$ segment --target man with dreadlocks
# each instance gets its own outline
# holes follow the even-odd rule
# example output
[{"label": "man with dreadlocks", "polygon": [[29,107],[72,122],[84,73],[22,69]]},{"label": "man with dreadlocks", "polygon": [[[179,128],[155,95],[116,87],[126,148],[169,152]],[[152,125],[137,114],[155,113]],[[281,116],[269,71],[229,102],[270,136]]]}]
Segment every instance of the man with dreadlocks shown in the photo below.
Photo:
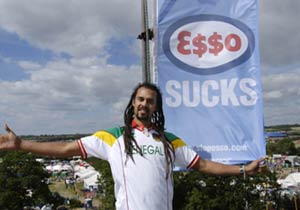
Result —
[{"label": "man with dreadlocks", "polygon": [[116,210],[171,210],[173,194],[172,169],[174,165],[191,169],[198,170],[205,173],[217,175],[225,175],[254,174],[260,170],[259,164],[263,159],[256,160],[245,166],[230,165],[226,165],[203,159],[195,152],[191,149],[179,138],[173,134],[165,131],[164,124],[164,116],[162,108],[162,97],[160,91],[155,84],[148,83],[142,83],[137,86],[132,94],[124,113],[124,127],[119,127],[98,131],[93,135],[85,137],[73,142],[35,142],[23,140],[16,136],[12,130],[5,124],[6,135],[0,135],[0,150],[20,150],[46,156],[67,157],[80,155],[84,158],[94,156],[108,161],[111,168],[115,184]]}]

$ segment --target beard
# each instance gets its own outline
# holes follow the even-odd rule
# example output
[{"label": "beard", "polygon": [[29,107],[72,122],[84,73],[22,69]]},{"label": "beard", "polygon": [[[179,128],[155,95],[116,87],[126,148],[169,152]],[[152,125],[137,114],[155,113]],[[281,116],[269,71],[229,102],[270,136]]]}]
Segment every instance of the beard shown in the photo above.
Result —
[{"label": "beard", "polygon": [[136,118],[140,121],[146,122],[150,121],[150,119],[149,115],[137,115]]},{"label": "beard", "polygon": [[149,109],[145,108],[139,108],[136,115],[136,118],[141,121],[146,122],[150,121],[151,120],[151,116],[150,115]]}]

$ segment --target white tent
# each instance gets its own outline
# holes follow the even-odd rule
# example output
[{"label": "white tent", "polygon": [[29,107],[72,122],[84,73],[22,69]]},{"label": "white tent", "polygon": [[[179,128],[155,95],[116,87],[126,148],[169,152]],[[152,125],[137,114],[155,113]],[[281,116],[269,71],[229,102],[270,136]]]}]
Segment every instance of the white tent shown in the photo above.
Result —
[{"label": "white tent", "polygon": [[94,167],[91,166],[87,164],[80,164],[82,165],[79,164],[74,166],[74,170],[75,172],[83,170],[95,170]]},{"label": "white tent", "polygon": [[98,172],[89,177],[84,179],[83,181],[84,183],[84,188],[87,189],[97,189],[98,187],[98,182],[99,174]]},{"label": "white tent", "polygon": [[292,188],[290,187],[296,188],[300,187],[300,173],[296,172],[297,173],[292,173],[287,176],[284,180],[278,180],[278,183],[282,185],[280,186],[283,188]]},{"label": "white tent", "polygon": [[82,170],[80,170],[74,173],[74,178],[78,178],[83,180],[95,175],[95,174],[99,174],[98,172],[94,170],[84,169]]},{"label": "white tent", "polygon": [[48,165],[47,167],[46,165],[46,170],[49,171],[51,171],[52,173],[53,169],[53,166],[52,165]]},{"label": "white tent", "polygon": [[52,169],[54,171],[60,172],[62,170],[62,166],[59,164],[55,165],[54,165]]},{"label": "white tent", "polygon": [[61,170],[70,171],[72,171],[72,169],[71,165],[65,164],[63,166],[62,164]]}]

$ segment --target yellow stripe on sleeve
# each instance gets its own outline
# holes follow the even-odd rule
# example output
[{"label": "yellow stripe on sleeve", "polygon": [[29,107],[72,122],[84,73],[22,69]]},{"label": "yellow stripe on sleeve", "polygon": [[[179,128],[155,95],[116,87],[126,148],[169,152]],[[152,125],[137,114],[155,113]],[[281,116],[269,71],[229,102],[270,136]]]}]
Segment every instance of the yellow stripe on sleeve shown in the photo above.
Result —
[{"label": "yellow stripe on sleeve", "polygon": [[174,149],[176,149],[180,147],[184,146],[187,144],[185,142],[178,138],[172,141],[172,146],[173,144]]},{"label": "yellow stripe on sleeve", "polygon": [[99,131],[97,132],[93,135],[102,140],[110,146],[112,147],[116,140],[116,138],[111,134],[105,131]]}]

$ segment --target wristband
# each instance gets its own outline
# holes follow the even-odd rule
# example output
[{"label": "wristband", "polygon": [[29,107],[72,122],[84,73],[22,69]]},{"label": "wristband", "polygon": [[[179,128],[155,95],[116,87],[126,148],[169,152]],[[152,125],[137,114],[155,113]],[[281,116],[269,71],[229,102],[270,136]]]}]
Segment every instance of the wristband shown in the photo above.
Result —
[{"label": "wristband", "polygon": [[243,175],[244,179],[246,179],[245,165],[240,165],[240,174]]}]

